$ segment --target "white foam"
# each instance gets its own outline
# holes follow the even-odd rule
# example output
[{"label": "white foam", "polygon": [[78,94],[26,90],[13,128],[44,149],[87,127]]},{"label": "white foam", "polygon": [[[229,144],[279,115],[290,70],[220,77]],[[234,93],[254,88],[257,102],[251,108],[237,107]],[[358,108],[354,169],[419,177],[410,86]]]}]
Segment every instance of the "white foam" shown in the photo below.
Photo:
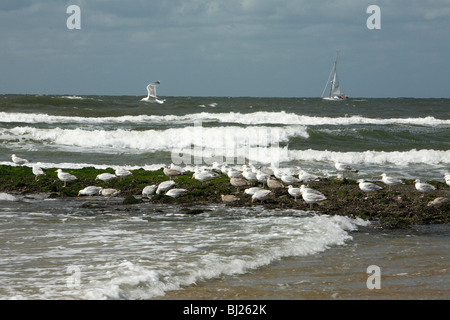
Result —
[{"label": "white foam", "polygon": [[136,131],[120,129],[108,131],[104,130],[66,129],[57,128],[47,129],[28,127],[17,127],[9,129],[0,129],[3,140],[29,140],[42,142],[54,146],[65,146],[101,150],[107,149],[120,150],[152,151],[156,150],[169,151],[175,148],[186,148],[194,145],[206,148],[213,148],[232,149],[247,146],[266,146],[288,141],[292,137],[308,138],[309,136],[305,127],[300,126],[278,127],[274,128],[258,126],[240,127],[203,127],[190,126],[182,128],[174,128],[163,130],[154,130]]},{"label": "white foam", "polygon": [[258,111],[260,112],[248,113],[231,112],[227,113],[214,113],[204,112],[184,115],[180,116],[174,115],[166,115],[162,116],[152,115],[143,115],[133,116],[129,115],[114,117],[88,117],[56,116],[47,114],[25,113],[14,113],[0,112],[0,122],[43,123],[151,123],[191,123],[195,121],[244,124],[248,125],[269,124],[314,126],[319,125],[343,125],[366,124],[383,125],[396,124],[426,126],[450,126],[450,120],[437,119],[431,116],[415,118],[371,118],[359,116],[335,117],[322,117],[299,115],[282,111],[280,112],[274,112]]},{"label": "white foam", "polygon": [[[170,234],[171,240],[165,239],[161,244],[164,248],[158,248],[156,242],[152,249],[154,261],[146,265],[135,262],[125,261],[113,268],[109,265],[108,279],[89,282],[89,287],[83,291],[82,297],[88,299],[149,299],[163,295],[170,290],[178,290],[182,287],[191,285],[201,280],[210,279],[223,275],[232,275],[241,274],[271,263],[282,258],[290,256],[304,256],[318,253],[353,240],[349,232],[369,223],[360,220],[343,217],[316,216],[299,218],[287,217],[273,217],[243,218],[240,222],[238,228],[234,223],[232,229],[221,228],[221,232],[217,235],[217,225],[215,231],[207,232],[208,228],[201,224],[196,227],[191,226],[181,233]],[[164,247],[172,243],[192,243],[193,239],[198,243],[202,243],[201,250],[176,250]],[[219,247],[215,244],[220,235]],[[158,250],[162,250],[158,255]]]},{"label": "white foam", "polygon": [[1,192],[0,193],[0,201],[19,201],[19,198],[13,195],[7,193]]}]

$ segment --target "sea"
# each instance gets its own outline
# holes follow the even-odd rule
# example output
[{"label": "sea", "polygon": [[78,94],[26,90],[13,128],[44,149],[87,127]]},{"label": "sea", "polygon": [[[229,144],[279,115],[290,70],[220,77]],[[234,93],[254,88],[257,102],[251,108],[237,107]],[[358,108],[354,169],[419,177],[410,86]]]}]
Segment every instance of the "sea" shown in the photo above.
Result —
[{"label": "sea", "polygon": [[[219,204],[192,204],[199,214],[186,214],[186,205],[157,205],[148,201],[134,205],[122,205],[120,197],[108,200],[94,197],[50,198],[41,193],[24,195],[2,191],[0,199],[0,299],[5,300],[253,300],[445,299],[450,299],[450,225],[418,225],[403,229],[385,229],[376,222],[351,217],[322,215],[317,211],[270,209],[258,204],[240,208]],[[238,168],[247,165],[276,167],[292,174],[302,170],[324,177],[340,177],[332,162],[346,162],[359,171],[348,175],[353,179],[362,178],[377,182],[383,172],[400,178],[444,181],[442,175],[450,170],[450,99],[380,98],[353,98],[343,101],[326,101],[316,98],[200,97],[165,97],[164,105],[141,102],[138,96],[20,95],[0,95],[0,165],[14,166],[10,155],[15,154],[43,168],[75,169],[84,167],[156,170],[173,163],[187,170],[226,164]]]}]

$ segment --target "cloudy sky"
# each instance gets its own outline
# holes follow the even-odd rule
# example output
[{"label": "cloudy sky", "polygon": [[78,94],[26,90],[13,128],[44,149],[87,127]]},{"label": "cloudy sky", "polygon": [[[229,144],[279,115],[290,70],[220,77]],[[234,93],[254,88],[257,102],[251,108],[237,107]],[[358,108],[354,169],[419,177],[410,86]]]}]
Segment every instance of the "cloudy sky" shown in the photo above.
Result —
[{"label": "cloudy sky", "polygon": [[[127,1],[111,0],[0,0],[0,93],[40,94],[119,95],[144,95],[147,83],[159,80],[158,94],[166,96],[248,96],[279,97],[319,97],[328,78],[337,49],[340,53],[338,68],[342,88],[350,97],[450,97],[450,0],[317,0],[131,0]],[[66,11],[69,5],[78,5],[81,10],[81,30],[69,30],[65,24],[70,16]],[[366,12],[369,5],[378,5],[381,10],[381,29],[367,29],[366,21],[371,15]]]}]

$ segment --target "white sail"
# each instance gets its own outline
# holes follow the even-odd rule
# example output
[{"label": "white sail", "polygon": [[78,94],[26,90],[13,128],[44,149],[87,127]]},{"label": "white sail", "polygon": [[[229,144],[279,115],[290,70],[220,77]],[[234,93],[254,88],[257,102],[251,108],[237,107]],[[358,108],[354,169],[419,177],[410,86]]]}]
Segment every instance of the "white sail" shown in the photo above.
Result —
[{"label": "white sail", "polygon": [[[339,82],[337,74],[337,68],[338,52],[337,52],[335,61],[333,67],[333,68],[327,81],[326,85],[322,94],[323,99],[328,100],[341,100],[345,98],[342,94],[341,91]],[[325,91],[328,85],[329,82],[330,84],[330,89],[328,97],[323,97]],[[330,79],[331,77],[331,81],[330,83]]]}]

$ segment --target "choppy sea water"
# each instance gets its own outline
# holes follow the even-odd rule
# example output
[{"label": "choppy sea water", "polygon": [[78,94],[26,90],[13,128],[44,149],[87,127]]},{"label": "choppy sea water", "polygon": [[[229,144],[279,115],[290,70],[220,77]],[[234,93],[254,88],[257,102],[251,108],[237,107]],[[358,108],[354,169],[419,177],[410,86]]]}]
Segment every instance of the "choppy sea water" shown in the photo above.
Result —
[{"label": "choppy sea water", "polygon": [[[149,203],[126,207],[96,199],[46,199],[37,195],[25,197],[2,193],[0,197],[0,280],[0,298],[5,299],[275,299],[354,298],[449,298],[449,226],[417,227],[403,231],[380,230],[364,221],[341,217],[331,217],[293,210],[265,210],[261,207],[233,208],[222,205],[212,205],[200,208],[205,212],[190,216],[180,207],[159,207]],[[239,166],[241,162],[270,163],[291,169],[297,166],[323,176],[338,175],[330,161],[345,161],[360,169],[357,175],[375,180],[382,171],[404,178],[442,179],[442,174],[450,169],[450,99],[354,99],[344,102],[325,102],[318,99],[288,98],[262,98],[168,97],[164,105],[150,105],[137,102],[140,97],[72,96],[30,96],[2,95],[0,101],[0,164],[12,165],[10,155],[14,153],[46,168],[119,167],[153,170],[177,160],[188,167],[222,161]],[[367,289],[367,267],[377,265],[381,271],[381,289]]]}]

